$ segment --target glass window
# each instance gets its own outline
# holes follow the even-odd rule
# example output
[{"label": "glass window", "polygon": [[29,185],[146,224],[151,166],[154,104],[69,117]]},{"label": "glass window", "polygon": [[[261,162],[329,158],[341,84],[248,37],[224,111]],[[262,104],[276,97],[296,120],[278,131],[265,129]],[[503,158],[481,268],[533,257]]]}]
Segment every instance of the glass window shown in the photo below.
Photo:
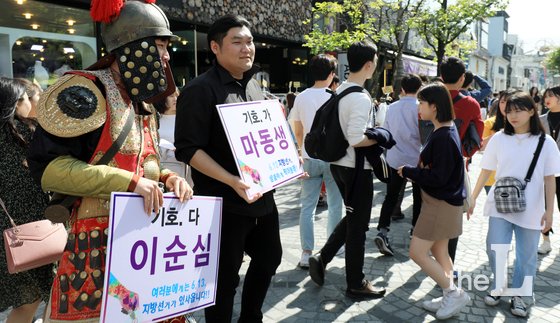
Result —
[{"label": "glass window", "polygon": [[30,0],[21,1],[20,5],[18,1],[9,0],[11,1],[2,1],[2,10],[0,10],[0,26],[10,27],[10,28],[30,30],[41,32],[93,37],[94,35],[94,25],[87,10],[80,9],[48,3]]},{"label": "glass window", "polygon": [[177,86],[182,87],[186,85],[186,83],[196,77],[196,58],[195,39],[194,41],[195,34],[194,30],[185,30],[181,31],[173,31],[173,33],[179,37],[179,40],[173,42],[168,49],[171,58],[170,62],[175,80]]},{"label": "glass window", "polygon": [[44,88],[51,84],[66,71],[72,69],[83,69],[97,61],[96,39],[94,32],[94,24],[90,18],[88,10],[68,7],[44,2],[29,0],[21,1],[6,1],[2,3],[4,7],[0,14],[0,34],[8,37],[0,37],[0,46],[11,51],[3,54],[4,60],[0,60],[0,72],[9,75],[11,71],[13,77],[21,77],[36,81]]},{"label": "glass window", "polygon": [[[63,75],[66,71],[74,69],[83,69],[90,65],[92,56],[94,56],[93,49],[88,45],[84,43],[59,40],[52,40],[30,37],[24,37],[17,40],[12,49],[12,54],[13,76],[37,81],[43,89],[55,82],[57,78]],[[83,64],[85,59],[88,64]]]}]

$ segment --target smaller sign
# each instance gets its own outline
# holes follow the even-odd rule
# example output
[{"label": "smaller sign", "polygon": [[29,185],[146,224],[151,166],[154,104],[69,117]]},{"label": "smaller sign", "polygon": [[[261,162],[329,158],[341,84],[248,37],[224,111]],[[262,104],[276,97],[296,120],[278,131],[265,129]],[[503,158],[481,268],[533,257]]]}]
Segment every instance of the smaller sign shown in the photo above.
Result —
[{"label": "smaller sign", "polygon": [[250,199],[257,193],[264,193],[286,184],[302,175],[303,171],[291,131],[288,125],[280,103],[276,100],[257,101],[220,105],[216,106],[226,133],[230,147],[235,158],[240,176],[251,187],[247,190],[247,194]]},{"label": "smaller sign", "polygon": [[382,87],[382,91],[384,95],[387,95],[393,92],[393,87],[391,86],[384,86],[386,87]]}]

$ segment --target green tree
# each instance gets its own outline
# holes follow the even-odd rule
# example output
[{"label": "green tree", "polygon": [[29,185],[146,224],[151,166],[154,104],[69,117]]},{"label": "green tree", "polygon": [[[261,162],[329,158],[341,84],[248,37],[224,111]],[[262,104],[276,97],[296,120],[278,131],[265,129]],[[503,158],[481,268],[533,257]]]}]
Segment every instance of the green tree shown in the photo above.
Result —
[{"label": "green tree", "polygon": [[457,0],[450,4],[445,0],[432,0],[433,5],[422,13],[413,18],[413,24],[428,45],[434,52],[437,59],[439,75],[439,67],[446,53],[446,47],[454,42],[460,35],[464,33],[473,22],[480,19],[493,16],[497,11],[505,9],[510,0]]},{"label": "green tree", "polygon": [[[379,41],[379,34],[375,22],[376,19],[371,15],[371,11],[377,9],[379,0],[374,1],[360,0],[344,0],[340,2],[333,1],[317,2],[312,10],[313,19],[303,22],[307,24],[313,23],[310,33],[304,36],[305,43],[302,45],[309,48],[312,54],[317,54],[322,52],[337,51],[344,51],[354,42],[367,39],[374,42]],[[327,31],[324,22],[331,17],[335,17],[338,23],[338,29]]]},{"label": "green tree", "polygon": [[[379,45],[381,41],[392,44],[396,57],[396,68],[393,68],[393,81],[398,80],[398,75],[402,74],[402,54],[411,26],[411,17],[415,16],[420,12],[423,5],[427,0],[344,0],[337,2],[328,1],[316,3],[313,9],[313,24],[311,32],[303,37],[305,41],[304,46],[310,48],[312,54],[331,51],[345,51],[353,42],[368,39],[376,43],[379,49],[384,49]],[[326,32],[323,22],[334,16],[338,22],[338,29]],[[381,60],[372,79],[377,80],[384,67],[385,60]],[[374,97],[378,88],[374,87]]]},{"label": "green tree", "polygon": [[550,52],[546,58],[545,63],[547,68],[551,71],[553,71],[557,73],[560,72],[560,47],[557,47]]},{"label": "green tree", "polygon": [[[383,0],[379,7],[379,16],[377,18],[381,39],[393,45],[393,49],[395,53],[395,57],[392,72],[392,82],[394,93],[400,93],[400,79],[404,72],[403,62],[402,57],[405,46],[409,36],[412,25],[412,18],[424,11],[423,7],[427,0]],[[379,68],[379,73],[382,71]]]}]

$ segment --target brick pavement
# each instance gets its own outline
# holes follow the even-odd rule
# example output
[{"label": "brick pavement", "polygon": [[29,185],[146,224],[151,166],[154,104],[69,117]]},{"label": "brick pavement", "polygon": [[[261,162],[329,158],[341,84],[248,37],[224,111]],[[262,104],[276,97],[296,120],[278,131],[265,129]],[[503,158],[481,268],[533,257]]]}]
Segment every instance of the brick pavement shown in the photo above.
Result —
[{"label": "brick pavement", "polygon": [[[389,236],[395,251],[395,257],[385,257],[379,253],[373,241],[377,232],[376,227],[381,206],[385,195],[384,184],[378,182],[374,184],[375,193],[369,232],[367,233],[364,275],[378,286],[385,286],[388,292],[383,299],[355,302],[345,297],[344,257],[338,256],[327,266],[325,285],[319,288],[308,277],[307,272],[297,267],[301,252],[299,238],[299,182],[277,189],[276,198],[280,214],[281,237],[283,246],[283,259],[267,295],[263,309],[265,322],[427,322],[436,321],[434,316],[421,308],[421,301],[427,297],[431,298],[441,296],[441,290],[408,258],[410,220],[412,212],[411,185],[407,186],[406,196],[402,207],[406,218],[392,224]],[[532,307],[528,322],[560,322],[560,261],[559,256],[560,240],[552,234],[553,251],[545,257],[539,256],[538,274],[535,283],[535,296],[536,304]],[[465,275],[489,274],[490,270],[485,251],[485,240],[487,228],[487,218],[481,216],[485,197],[482,191],[473,220],[464,221],[463,234],[459,240],[455,267]],[[447,321],[452,322],[521,322],[526,320],[514,317],[509,310],[509,302],[504,301],[496,307],[488,307],[482,302],[486,291],[476,291],[472,288],[469,292],[473,301],[460,315]],[[318,208],[315,225],[315,239],[317,250],[326,242],[327,208]],[[471,167],[471,181],[474,187],[479,171],[478,166],[481,156],[477,154]],[[560,221],[556,210],[555,231],[560,232]],[[240,297],[238,292],[234,315],[239,313]],[[202,313],[195,313],[199,322],[204,322]],[[242,274],[247,268],[247,260],[241,270]]]}]

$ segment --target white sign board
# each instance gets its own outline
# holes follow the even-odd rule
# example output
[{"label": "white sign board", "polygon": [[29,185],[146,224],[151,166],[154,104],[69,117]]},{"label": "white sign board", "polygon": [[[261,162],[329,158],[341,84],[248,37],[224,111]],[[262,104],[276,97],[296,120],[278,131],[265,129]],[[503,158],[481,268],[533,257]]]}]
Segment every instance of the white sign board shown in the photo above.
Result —
[{"label": "white sign board", "polygon": [[347,79],[349,75],[349,67],[347,57],[347,53],[338,53],[337,57],[338,63],[338,73],[337,75],[341,83]]},{"label": "white sign board", "polygon": [[112,193],[106,261],[105,284],[100,322],[156,322],[178,316],[199,309],[213,305],[215,302],[221,228],[222,198],[195,196],[190,200],[182,204],[173,194],[165,194],[163,206],[158,214],[147,215],[144,210],[143,198],[139,195],[131,193]]},{"label": "white sign board", "polygon": [[216,106],[223,125],[241,177],[251,187],[246,191],[250,199],[257,193],[265,193],[287,183],[303,174],[303,170],[299,162],[299,155],[281,106],[277,100],[258,101],[218,105]]}]

